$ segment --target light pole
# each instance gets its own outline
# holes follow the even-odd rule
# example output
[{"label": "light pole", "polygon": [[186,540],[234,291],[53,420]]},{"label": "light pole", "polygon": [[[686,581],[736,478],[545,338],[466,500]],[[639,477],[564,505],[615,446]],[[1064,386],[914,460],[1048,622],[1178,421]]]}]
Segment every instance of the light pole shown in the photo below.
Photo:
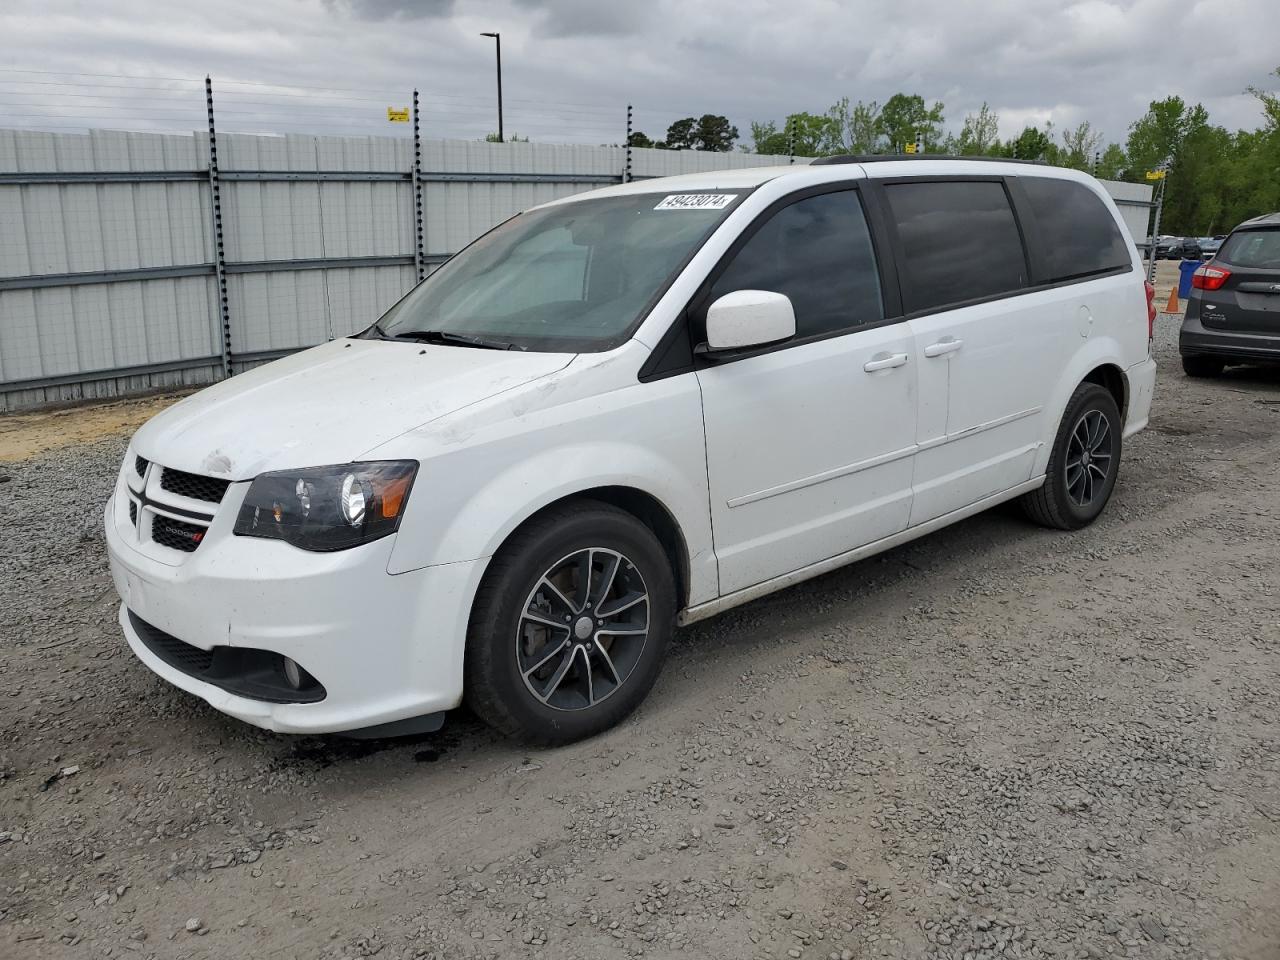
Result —
[{"label": "light pole", "polygon": [[480,36],[489,37],[495,39],[497,82],[498,122],[498,135],[497,139],[499,143],[504,142],[503,129],[502,88],[501,51],[500,32],[483,32]]}]

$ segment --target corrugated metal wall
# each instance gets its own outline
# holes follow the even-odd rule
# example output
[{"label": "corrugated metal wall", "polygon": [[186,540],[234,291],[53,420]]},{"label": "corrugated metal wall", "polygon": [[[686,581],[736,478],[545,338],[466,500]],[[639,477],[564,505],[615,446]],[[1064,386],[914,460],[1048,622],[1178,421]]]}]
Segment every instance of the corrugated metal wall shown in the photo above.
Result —
[{"label": "corrugated metal wall", "polygon": [[[0,130],[0,410],[209,382],[222,375],[225,349],[217,280],[207,132],[186,136],[100,131],[71,134]],[[416,243],[412,139],[231,134],[218,137],[219,191],[232,371],[365,327],[414,284]],[[495,224],[530,206],[620,180],[627,154],[621,147],[427,140],[421,143],[424,272]],[[781,158],[747,154],[633,149],[632,176],[639,178],[777,163]],[[1146,206],[1122,207],[1136,236],[1145,236]],[[1115,184],[1112,193],[1140,203],[1151,195],[1144,185]]]},{"label": "corrugated metal wall", "polygon": [[[161,386],[206,381],[212,377],[219,348],[214,322],[217,301],[211,276],[185,277],[0,290],[0,410],[71,397],[100,397]],[[189,179],[175,182],[0,185],[0,278],[206,263],[212,260],[208,184]],[[199,171],[208,155],[198,138],[100,131],[84,135],[0,131],[0,172]],[[6,382],[173,361],[192,361],[211,357],[207,367],[119,378],[70,387],[5,392]]]},{"label": "corrugated metal wall", "polygon": [[[108,397],[150,389],[208,382],[221,376],[223,343],[216,278],[207,133],[188,136],[96,131],[85,135],[0,130],[0,411],[59,401]],[[413,285],[415,248],[412,141],[398,138],[228,135],[219,136],[220,194],[233,370],[364,328]],[[426,271],[499,221],[538,203],[620,180],[626,152],[617,147],[427,140],[422,145]],[[775,163],[777,158],[750,155],[633,150],[633,171],[636,178]],[[102,275],[144,268],[169,268],[182,275],[143,279]],[[66,182],[55,174],[116,174],[113,182]],[[128,174],[171,174],[169,181],[130,182]],[[380,258],[377,264],[332,265],[345,258]],[[145,368],[136,375],[108,375],[123,368]],[[317,179],[318,172],[353,176]],[[454,175],[492,175],[479,181]]]}]

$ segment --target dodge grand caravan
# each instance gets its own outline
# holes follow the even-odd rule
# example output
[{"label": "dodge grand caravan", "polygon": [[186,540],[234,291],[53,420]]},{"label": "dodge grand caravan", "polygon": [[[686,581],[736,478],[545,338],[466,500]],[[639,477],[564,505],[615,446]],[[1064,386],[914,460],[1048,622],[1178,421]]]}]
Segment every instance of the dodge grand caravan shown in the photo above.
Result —
[{"label": "dodge grand caravan", "polygon": [[1125,438],[1146,426],[1153,388],[1152,298],[1114,205],[1093,178],[1073,171],[1007,162],[837,158],[809,165],[737,170],[620,185],[548,203],[507,220],[448,261],[366,330],[221,382],[165,410],[135,434],[104,517],[123,635],[146,667],[224,712],[275,732],[402,733],[434,729],[462,701],[500,731],[541,743],[567,742],[610,727],[634,709],[654,683],[673,629],[894,546],[1016,497],[1035,522],[1069,531],[1092,523],[1113,493]]}]

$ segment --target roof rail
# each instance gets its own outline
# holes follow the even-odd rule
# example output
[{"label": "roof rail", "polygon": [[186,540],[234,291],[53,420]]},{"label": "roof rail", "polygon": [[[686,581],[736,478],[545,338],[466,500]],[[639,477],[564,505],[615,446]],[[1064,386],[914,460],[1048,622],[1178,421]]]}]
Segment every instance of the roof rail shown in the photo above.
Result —
[{"label": "roof rail", "polygon": [[954,160],[1007,163],[1048,166],[1044,161],[984,156],[965,156],[934,154],[899,154],[857,155],[849,154],[819,157],[811,161],[811,165],[829,165],[853,163],[870,163],[909,160],[910,161],[937,160]]}]

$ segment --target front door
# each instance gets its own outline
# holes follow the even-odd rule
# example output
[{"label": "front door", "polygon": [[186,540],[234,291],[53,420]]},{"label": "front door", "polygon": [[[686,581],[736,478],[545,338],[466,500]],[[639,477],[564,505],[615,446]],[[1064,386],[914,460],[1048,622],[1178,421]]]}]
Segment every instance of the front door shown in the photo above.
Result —
[{"label": "front door", "polygon": [[794,340],[751,355],[700,369],[713,530],[722,594],[727,594],[798,569],[903,530],[909,521],[916,413],[916,371],[910,330],[904,322],[886,323],[875,257],[858,191],[846,188],[801,197],[764,213],[699,302],[704,307],[723,294],[746,288],[787,294],[795,310],[797,331]]}]

